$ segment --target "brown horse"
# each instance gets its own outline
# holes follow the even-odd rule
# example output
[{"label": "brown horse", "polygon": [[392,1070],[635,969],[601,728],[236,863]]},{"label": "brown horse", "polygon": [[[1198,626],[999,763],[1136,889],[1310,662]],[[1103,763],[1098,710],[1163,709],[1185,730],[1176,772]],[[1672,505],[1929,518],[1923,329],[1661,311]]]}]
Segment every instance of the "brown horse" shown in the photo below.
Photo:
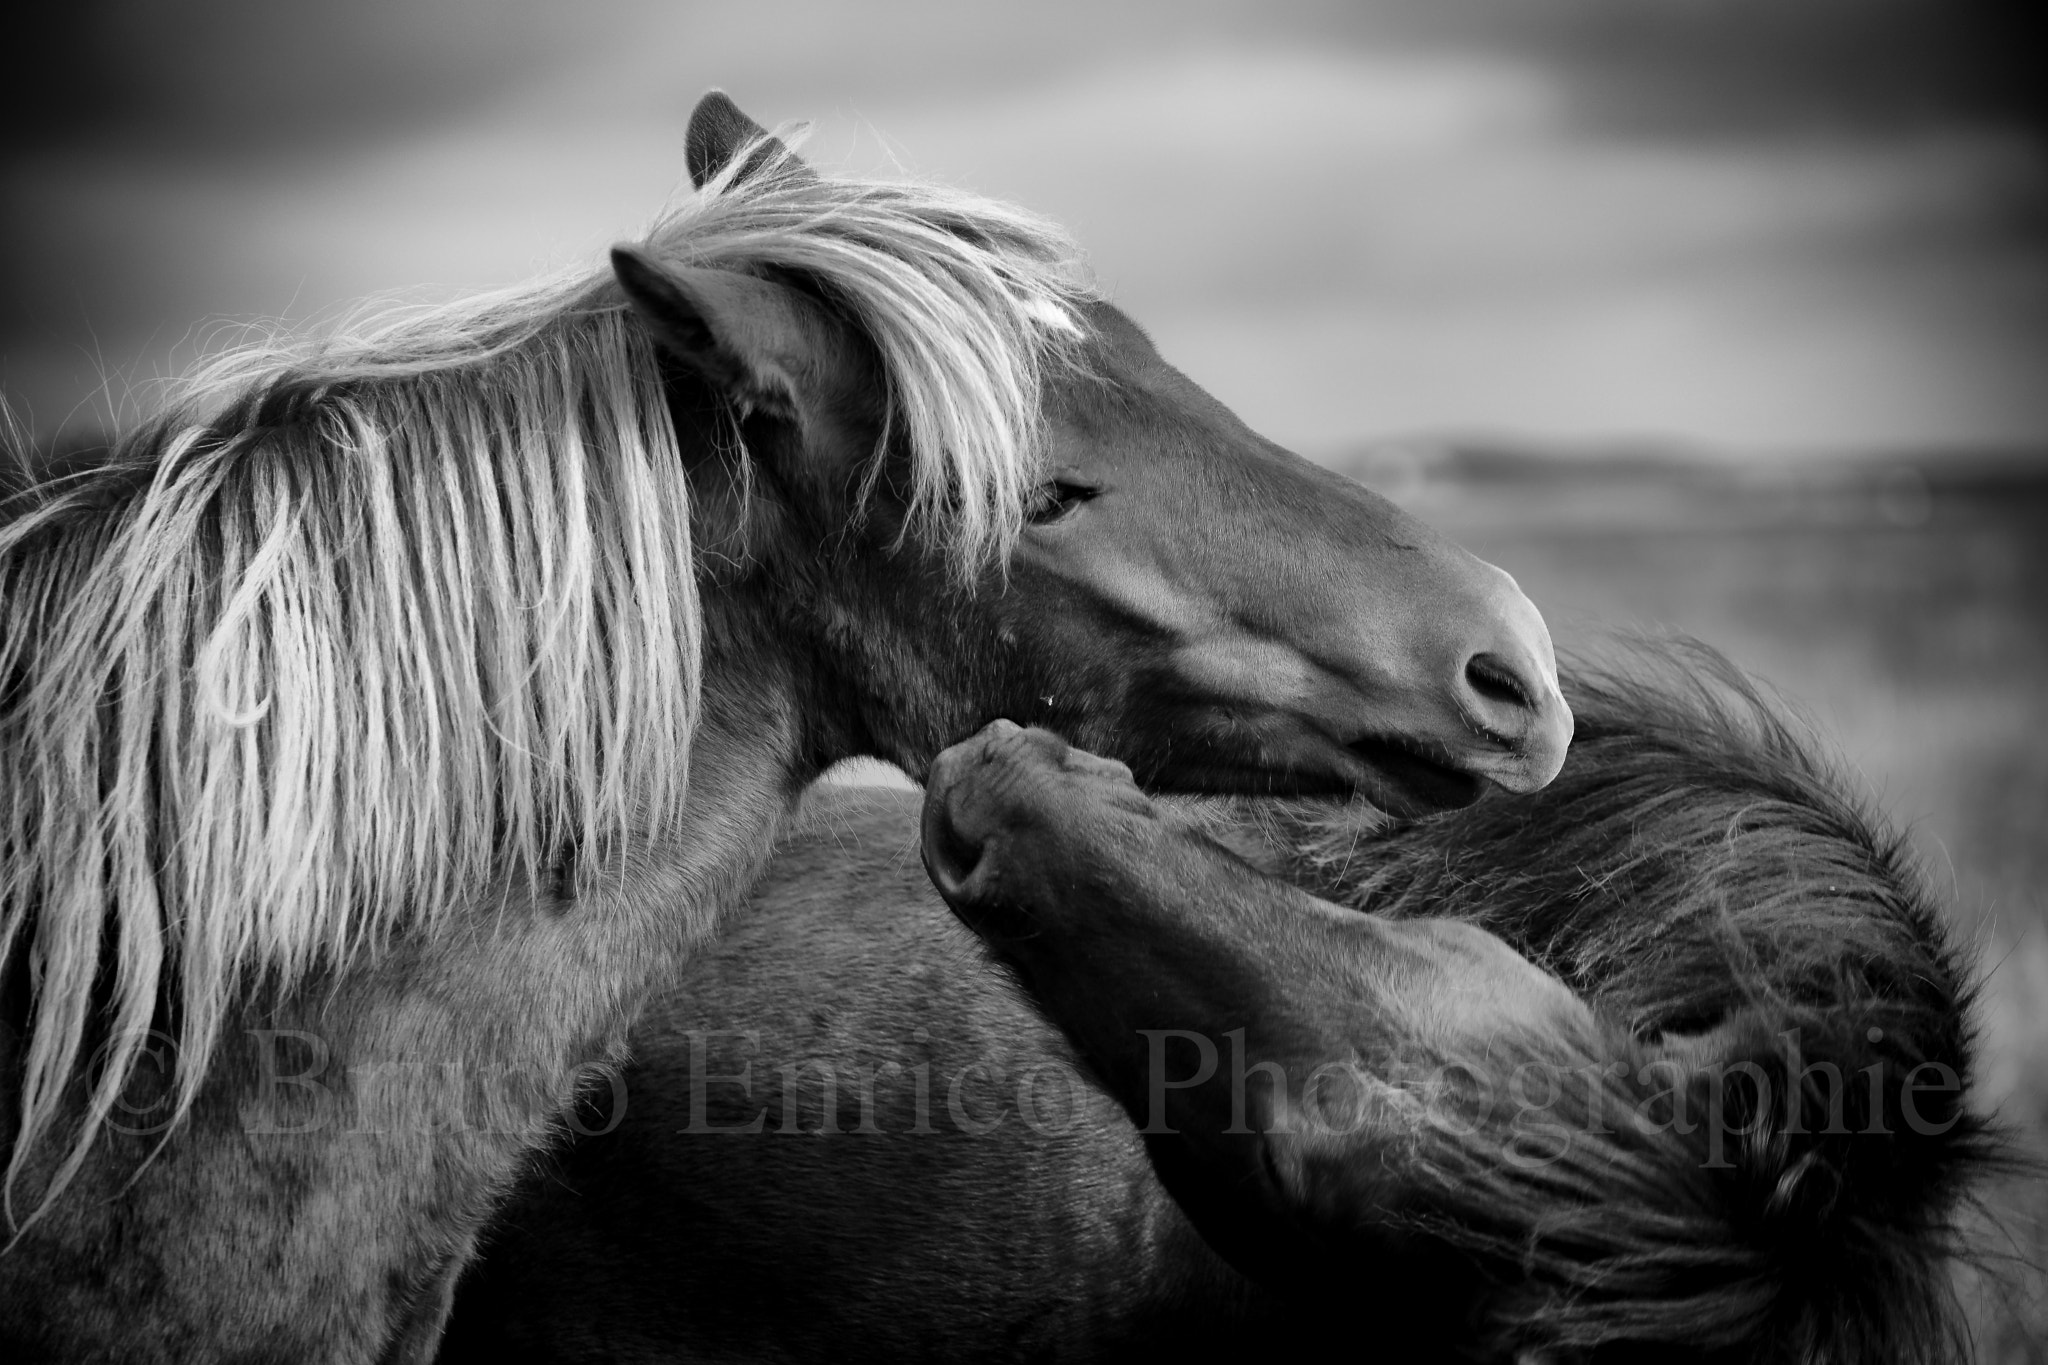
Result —
[{"label": "brown horse", "polygon": [[34,489],[0,530],[0,1130],[12,1237],[0,1259],[0,1354],[8,1358],[391,1360],[429,1353],[475,1235],[531,1153],[556,1139],[579,1083],[617,1053],[640,1001],[743,898],[803,786],[838,758],[871,753],[920,774],[941,749],[999,715],[1055,723],[1166,787],[1349,792],[1423,809],[1472,801],[1489,782],[1529,790],[1554,774],[1571,730],[1540,619],[1512,583],[1379,500],[1261,440],[1159,359],[1138,329],[1087,288],[1064,236],[1023,212],[933,187],[823,180],[716,94],[692,116],[687,158],[699,191],[605,271],[399,320],[362,335],[224,360],[187,403],[119,446],[101,470]]},{"label": "brown horse", "polygon": [[624,1088],[507,1214],[455,1311],[447,1360],[1243,1359],[1337,1344],[1394,1358],[1933,1362],[1958,1350],[1944,1276],[1951,1214],[1987,1147],[1960,1100],[1969,1062],[1962,967],[1906,854],[1747,681],[1697,649],[1566,680],[1580,729],[1562,774],[1547,790],[1398,825],[1337,808],[1265,803],[1162,811],[1111,765],[1014,727],[951,751],[931,776],[924,855],[957,908],[1016,975],[969,970],[977,951],[918,866],[915,796],[820,788],[807,829],[780,852],[747,915],[647,1011]]}]

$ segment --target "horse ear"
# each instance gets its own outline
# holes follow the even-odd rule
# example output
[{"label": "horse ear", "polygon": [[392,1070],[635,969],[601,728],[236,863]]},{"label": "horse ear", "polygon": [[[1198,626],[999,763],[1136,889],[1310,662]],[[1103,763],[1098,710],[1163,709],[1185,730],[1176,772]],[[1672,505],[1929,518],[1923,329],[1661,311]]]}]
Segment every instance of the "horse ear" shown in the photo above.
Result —
[{"label": "horse ear", "polygon": [[742,147],[755,144],[755,149],[734,180],[745,181],[772,169],[774,175],[796,179],[816,179],[815,173],[782,142],[740,110],[724,92],[713,89],[700,98],[690,118],[686,134],[685,160],[693,186],[699,189],[725,169]]},{"label": "horse ear", "polygon": [[843,400],[857,358],[846,327],[812,299],[787,286],[724,269],[663,266],[636,248],[621,245],[612,249],[612,267],[625,293],[662,348],[736,402],[813,427],[820,413]]}]

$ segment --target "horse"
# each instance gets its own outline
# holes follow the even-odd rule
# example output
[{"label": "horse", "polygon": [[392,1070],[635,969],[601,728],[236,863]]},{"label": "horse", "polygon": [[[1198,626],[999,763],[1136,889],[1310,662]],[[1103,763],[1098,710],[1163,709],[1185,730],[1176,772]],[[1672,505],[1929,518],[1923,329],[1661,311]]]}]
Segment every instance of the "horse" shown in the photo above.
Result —
[{"label": "horse", "polygon": [[1140,795],[1124,770],[1031,730],[990,733],[940,759],[927,794],[821,786],[730,936],[696,959],[642,1017],[623,1084],[584,1114],[582,1135],[510,1204],[459,1294],[444,1360],[1236,1360],[1341,1344],[1406,1360],[1937,1361],[1965,1356],[1945,1274],[1959,1208],[1998,1148],[1962,1102],[1970,1068],[1967,969],[1909,852],[1764,691],[1705,647],[1648,643],[1563,678],[1578,730],[1561,775],[1546,789],[1400,822],[1360,806],[1258,799],[1173,805]]},{"label": "horse", "polygon": [[1379,499],[1257,437],[1177,371],[1089,284],[1073,243],[1034,215],[948,188],[822,176],[714,91],[692,113],[684,150],[695,191],[604,268],[395,318],[344,335],[229,354],[91,473],[36,484],[0,527],[0,1089],[9,1241],[0,1253],[0,1355],[36,1359],[373,1361],[430,1357],[476,1235],[531,1156],[566,1135],[580,1086],[599,1085],[649,987],[704,944],[751,884],[805,785],[838,759],[870,754],[922,775],[937,752],[999,715],[1052,724],[1126,760],[1158,789],[1359,792],[1421,810],[1548,781],[1571,733],[1542,619],[1510,580]]}]

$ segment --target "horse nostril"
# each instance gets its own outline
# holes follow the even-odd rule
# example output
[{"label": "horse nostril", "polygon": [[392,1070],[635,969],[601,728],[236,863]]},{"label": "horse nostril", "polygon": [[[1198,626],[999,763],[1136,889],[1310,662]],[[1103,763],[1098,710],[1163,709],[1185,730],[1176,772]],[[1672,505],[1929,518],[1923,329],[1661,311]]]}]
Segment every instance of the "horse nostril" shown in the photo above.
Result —
[{"label": "horse nostril", "polygon": [[1526,687],[1510,668],[1494,656],[1482,653],[1469,660],[1465,668],[1465,677],[1468,684],[1479,697],[1516,708],[1533,709],[1533,702]]},{"label": "horse nostril", "polygon": [[1536,607],[1498,571],[1482,635],[1465,637],[1464,648],[1444,659],[1455,669],[1448,683],[1467,733],[1483,741],[1483,770],[1496,784],[1511,792],[1532,792],[1548,784],[1561,769],[1574,730],[1570,710],[1559,691],[1550,636]]}]

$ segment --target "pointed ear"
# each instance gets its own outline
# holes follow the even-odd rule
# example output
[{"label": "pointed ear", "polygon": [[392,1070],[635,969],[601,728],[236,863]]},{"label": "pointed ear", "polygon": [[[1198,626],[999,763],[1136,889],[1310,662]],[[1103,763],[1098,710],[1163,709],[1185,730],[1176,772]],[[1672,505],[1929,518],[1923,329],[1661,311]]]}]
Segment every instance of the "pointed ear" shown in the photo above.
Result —
[{"label": "pointed ear", "polygon": [[724,92],[714,89],[701,97],[690,118],[686,135],[685,158],[693,186],[699,189],[726,167],[743,146],[759,143],[735,179],[743,182],[765,173],[796,179],[816,179],[815,173],[802,160],[794,156],[780,140],[769,136],[766,130],[740,110]]},{"label": "pointed ear", "polygon": [[842,418],[864,381],[862,351],[850,328],[812,299],[788,286],[727,270],[663,266],[635,247],[613,248],[612,267],[628,298],[664,350],[736,402],[799,422],[813,443]]}]

